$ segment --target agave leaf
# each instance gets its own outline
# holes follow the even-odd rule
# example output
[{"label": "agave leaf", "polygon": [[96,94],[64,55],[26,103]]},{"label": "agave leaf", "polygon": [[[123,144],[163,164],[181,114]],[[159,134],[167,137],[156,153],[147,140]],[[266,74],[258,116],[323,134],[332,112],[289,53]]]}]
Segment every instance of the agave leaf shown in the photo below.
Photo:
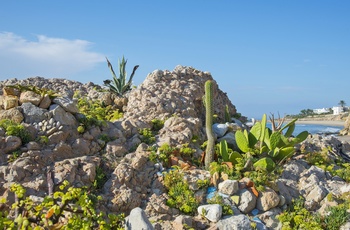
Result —
[{"label": "agave leaf", "polygon": [[243,153],[249,152],[249,146],[248,141],[246,137],[242,131],[238,130],[237,130],[235,134],[235,137],[238,148],[243,152],[245,152]]},{"label": "agave leaf", "polygon": [[133,77],[135,73],[139,66],[140,65],[135,65],[137,66],[134,66],[132,73],[130,76],[128,83],[131,87]]},{"label": "agave leaf", "polygon": [[256,170],[265,170],[269,172],[273,171],[275,169],[276,165],[274,161],[269,157],[265,157],[261,159],[254,163],[253,166]]}]

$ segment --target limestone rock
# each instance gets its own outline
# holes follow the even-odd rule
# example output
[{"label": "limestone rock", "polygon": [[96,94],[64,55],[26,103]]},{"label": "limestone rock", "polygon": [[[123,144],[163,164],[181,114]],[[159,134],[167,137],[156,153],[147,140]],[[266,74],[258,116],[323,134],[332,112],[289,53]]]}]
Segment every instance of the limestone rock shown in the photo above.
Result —
[{"label": "limestone rock", "polygon": [[192,217],[190,216],[180,215],[178,216],[177,216],[173,222],[173,224],[174,230],[182,230],[184,229],[193,227],[192,222]]},{"label": "limestone rock", "polygon": [[42,99],[41,95],[38,94],[32,91],[24,91],[26,92],[22,92],[19,99],[20,103],[21,104],[26,103],[30,103],[36,106],[37,106],[41,103],[40,102]]},{"label": "limestone rock", "polygon": [[256,196],[250,192],[250,191],[246,189],[243,189],[239,191],[240,201],[238,207],[238,209],[242,212],[246,214],[253,210],[255,208],[257,200]]},{"label": "limestone rock", "polygon": [[251,224],[249,219],[246,215],[240,214],[241,215],[229,216],[220,220],[216,225],[217,229],[220,230],[250,230],[252,229]]},{"label": "limestone rock", "polygon": [[230,196],[236,193],[239,189],[239,182],[235,180],[226,180],[218,184],[219,192],[220,192]]},{"label": "limestone rock", "polygon": [[51,104],[52,101],[51,100],[49,96],[50,95],[45,94],[40,103],[38,107],[44,109],[48,109]]},{"label": "limestone rock", "polygon": [[9,95],[11,96],[7,96],[3,97],[3,101],[2,103],[5,110],[7,110],[18,106],[18,97],[16,96]]},{"label": "limestone rock", "polygon": [[280,200],[280,198],[276,192],[270,188],[266,187],[267,188],[263,191],[259,192],[259,196],[257,200],[257,208],[262,211],[267,211],[275,207],[279,204]]},{"label": "limestone rock", "polygon": [[125,229],[130,230],[138,229],[147,230],[152,230],[154,229],[152,225],[146,216],[145,212],[141,209],[141,208],[137,207],[133,209],[132,209],[129,216],[126,219],[126,224]]},{"label": "limestone rock", "polygon": [[222,206],[218,204],[212,204],[208,205],[202,205],[197,208],[197,210],[199,214],[200,215],[204,214],[205,218],[206,218],[210,221],[215,223],[219,221],[221,219],[222,213]]},{"label": "limestone rock", "polygon": [[69,126],[73,126],[77,127],[78,123],[75,117],[70,113],[65,111],[61,106],[57,105],[51,105],[50,107],[50,111],[53,115],[53,117],[56,121],[60,122],[60,124]]},{"label": "limestone rock", "polygon": [[53,99],[53,103],[60,105],[66,112],[72,113],[74,114],[79,112],[79,110],[76,102],[67,97],[58,97]]},{"label": "limestone rock", "polygon": [[8,110],[0,110],[0,120],[5,119],[9,119],[17,123],[21,123],[24,119],[24,117],[20,109],[16,108],[12,108]]},{"label": "limestone rock", "polygon": [[31,103],[26,102],[22,104],[21,107],[23,110],[24,120],[25,122],[30,124],[32,123],[39,122],[46,119],[48,117],[47,110],[39,108]]},{"label": "limestone rock", "polygon": [[17,150],[22,144],[22,142],[20,138],[16,136],[7,136],[6,138],[4,137],[0,137],[0,152],[4,154],[11,153],[13,151]]}]

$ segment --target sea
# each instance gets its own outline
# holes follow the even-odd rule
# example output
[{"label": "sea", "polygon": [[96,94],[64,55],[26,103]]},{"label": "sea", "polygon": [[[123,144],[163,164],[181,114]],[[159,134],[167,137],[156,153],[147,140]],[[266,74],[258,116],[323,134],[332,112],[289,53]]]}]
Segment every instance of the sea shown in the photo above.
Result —
[{"label": "sea", "polygon": [[[308,131],[311,134],[329,135],[333,134],[336,135],[345,127],[341,126],[331,126],[327,125],[309,124],[296,124],[295,131],[294,129],[293,135],[295,136],[304,131]],[[271,123],[267,123],[267,127],[271,128]]]}]

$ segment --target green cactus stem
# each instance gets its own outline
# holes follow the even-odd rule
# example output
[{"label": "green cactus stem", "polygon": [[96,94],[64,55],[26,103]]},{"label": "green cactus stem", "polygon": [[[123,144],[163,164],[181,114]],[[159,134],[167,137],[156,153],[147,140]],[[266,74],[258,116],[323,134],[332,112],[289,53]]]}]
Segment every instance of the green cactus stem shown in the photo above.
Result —
[{"label": "green cactus stem", "polygon": [[213,126],[213,116],[214,112],[213,103],[213,80],[209,80],[205,82],[205,98],[206,118],[206,132],[208,140],[207,143],[205,159],[205,167],[208,168],[213,161],[214,159],[215,145],[215,141],[213,133],[212,124]]}]

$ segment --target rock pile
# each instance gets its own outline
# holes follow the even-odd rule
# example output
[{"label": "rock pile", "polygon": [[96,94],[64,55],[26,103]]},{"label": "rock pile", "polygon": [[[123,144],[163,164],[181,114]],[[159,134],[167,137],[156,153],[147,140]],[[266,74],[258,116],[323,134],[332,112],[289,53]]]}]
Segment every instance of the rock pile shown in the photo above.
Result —
[{"label": "rock pile", "polygon": [[[190,67],[177,66],[173,71],[166,71],[157,70],[149,74],[144,82],[128,94],[126,98],[118,98],[93,83],[84,84],[62,79],[46,79],[38,77],[19,81],[15,79],[0,82],[0,120],[8,119],[24,125],[29,135],[27,143],[17,136],[9,136],[0,127],[0,196],[7,198],[7,203],[0,208],[6,208],[15,201],[8,188],[12,183],[19,182],[26,188],[27,194],[36,197],[45,197],[48,192],[48,172],[53,172],[53,181],[56,186],[66,180],[73,186],[92,186],[97,176],[98,167],[107,173],[106,182],[101,186],[100,193],[103,199],[98,208],[107,212],[131,214],[126,221],[126,229],[133,229],[142,225],[146,229],[182,229],[190,227],[197,229],[251,229],[252,222],[260,229],[280,229],[280,224],[275,217],[286,209],[293,199],[302,196],[306,199],[307,208],[313,211],[322,212],[326,206],[333,205],[325,199],[329,193],[339,194],[350,192],[350,185],[338,177],[332,176],[321,168],[308,165],[304,159],[294,159],[284,166],[284,173],[273,185],[265,187],[264,191],[257,192],[248,177],[239,181],[219,178],[218,188],[202,189],[198,188],[196,181],[210,179],[210,172],[195,167],[184,172],[186,180],[201,204],[198,208],[196,216],[182,215],[179,210],[166,205],[167,195],[163,182],[162,165],[151,162],[149,146],[141,142],[140,128],[151,128],[153,119],[166,119],[164,126],[156,137],[156,146],[160,146],[164,143],[177,147],[190,143],[194,137],[205,140],[203,95],[205,81],[213,79],[210,73],[200,71]],[[114,122],[108,122],[103,126],[88,127],[83,133],[78,132],[79,120],[83,115],[79,113],[77,102],[73,97],[76,91],[89,99],[102,101],[107,105],[115,106],[124,112],[124,117]],[[218,118],[214,128],[217,138],[226,139],[231,146],[235,146],[233,131],[242,128],[240,122],[223,124],[224,112],[227,105],[232,116],[236,113],[235,107],[215,83],[215,112]],[[317,151],[328,148],[338,155],[347,156],[350,151],[350,145],[333,138],[325,138],[316,135],[297,147],[302,150]],[[32,91],[20,91],[7,86],[16,84],[50,90],[59,91],[59,95],[53,99],[47,94],[39,94]],[[216,195],[222,196],[224,202],[234,211],[234,215],[224,216],[222,208],[219,204],[206,205],[206,197]],[[11,161],[13,151],[19,151],[21,156]],[[201,151],[198,146],[193,146],[197,151],[199,158]]]}]

